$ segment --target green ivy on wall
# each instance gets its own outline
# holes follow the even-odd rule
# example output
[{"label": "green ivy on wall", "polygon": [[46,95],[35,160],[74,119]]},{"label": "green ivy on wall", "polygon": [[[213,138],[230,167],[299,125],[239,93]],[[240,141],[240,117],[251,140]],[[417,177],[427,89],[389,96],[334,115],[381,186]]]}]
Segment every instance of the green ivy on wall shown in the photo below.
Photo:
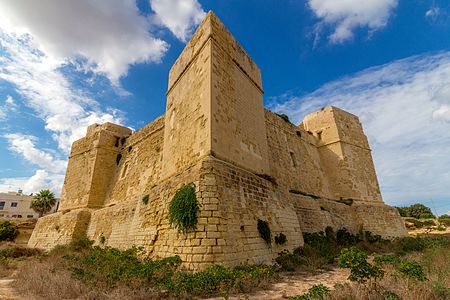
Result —
[{"label": "green ivy on wall", "polygon": [[194,229],[195,231],[198,220],[197,214],[200,209],[200,205],[196,197],[195,191],[195,187],[193,183],[181,187],[177,192],[176,192],[169,205],[169,210],[168,215],[170,224],[176,228],[181,232],[185,233]]}]

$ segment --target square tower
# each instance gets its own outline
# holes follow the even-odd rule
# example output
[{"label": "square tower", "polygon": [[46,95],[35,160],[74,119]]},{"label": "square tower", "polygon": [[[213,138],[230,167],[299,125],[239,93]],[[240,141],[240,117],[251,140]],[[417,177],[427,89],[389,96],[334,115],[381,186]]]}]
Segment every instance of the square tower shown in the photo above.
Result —
[{"label": "square tower", "polygon": [[170,71],[167,98],[162,177],[168,177],[181,171],[207,155],[211,155],[255,173],[264,174],[269,173],[268,160],[268,150],[262,97],[263,93],[260,70],[216,16],[210,11]]}]

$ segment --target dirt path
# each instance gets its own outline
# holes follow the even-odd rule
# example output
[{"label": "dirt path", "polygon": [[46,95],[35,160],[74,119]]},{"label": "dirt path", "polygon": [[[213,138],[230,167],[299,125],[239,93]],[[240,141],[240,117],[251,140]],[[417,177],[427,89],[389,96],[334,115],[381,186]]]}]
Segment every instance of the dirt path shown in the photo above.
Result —
[{"label": "dirt path", "polygon": [[[312,275],[306,272],[281,273],[279,282],[273,284],[268,290],[262,290],[248,294],[233,295],[228,298],[231,300],[256,299],[267,300],[288,299],[293,296],[300,295],[307,292],[309,288],[316,284],[323,284],[332,289],[336,283],[344,283],[349,274],[349,271],[345,269],[340,269],[336,268],[316,275]],[[208,300],[214,300],[225,299],[222,297],[216,297],[212,298],[208,298]]]},{"label": "dirt path", "polygon": [[0,278],[0,300],[29,300],[29,298],[26,298],[21,296],[14,290],[13,285],[15,273],[16,271],[8,277],[4,277]]}]

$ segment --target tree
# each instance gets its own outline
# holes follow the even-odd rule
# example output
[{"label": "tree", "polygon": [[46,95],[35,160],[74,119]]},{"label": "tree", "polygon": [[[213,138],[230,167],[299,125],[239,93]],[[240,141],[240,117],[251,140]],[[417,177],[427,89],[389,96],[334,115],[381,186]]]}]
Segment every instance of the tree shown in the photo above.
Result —
[{"label": "tree", "polygon": [[413,205],[405,207],[396,207],[402,217],[411,217],[419,219],[420,218],[433,218],[434,216],[432,213],[430,208],[425,206],[425,205],[418,203]]},{"label": "tree", "polygon": [[31,203],[30,208],[31,208],[38,213],[39,213],[39,217],[41,217],[46,213],[50,211],[52,207],[56,204],[56,199],[54,195],[50,190],[46,189],[42,190],[33,197],[34,198]]}]

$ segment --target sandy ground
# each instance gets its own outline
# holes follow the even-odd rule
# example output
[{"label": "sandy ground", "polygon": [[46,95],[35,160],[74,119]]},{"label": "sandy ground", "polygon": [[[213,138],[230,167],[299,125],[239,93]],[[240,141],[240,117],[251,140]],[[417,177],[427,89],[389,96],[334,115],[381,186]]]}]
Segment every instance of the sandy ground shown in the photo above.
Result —
[{"label": "sandy ground", "polygon": [[[323,284],[332,289],[336,283],[341,283],[346,282],[346,279],[349,275],[349,270],[336,268],[316,275],[305,272],[289,272],[281,273],[279,282],[275,283],[266,290],[262,290],[249,294],[240,294],[231,296],[227,299],[234,300],[254,299],[263,300],[289,299],[290,297],[303,294],[307,292],[309,288],[316,284]],[[208,300],[214,300],[225,299],[222,297],[216,297],[212,298],[208,298]]]}]

